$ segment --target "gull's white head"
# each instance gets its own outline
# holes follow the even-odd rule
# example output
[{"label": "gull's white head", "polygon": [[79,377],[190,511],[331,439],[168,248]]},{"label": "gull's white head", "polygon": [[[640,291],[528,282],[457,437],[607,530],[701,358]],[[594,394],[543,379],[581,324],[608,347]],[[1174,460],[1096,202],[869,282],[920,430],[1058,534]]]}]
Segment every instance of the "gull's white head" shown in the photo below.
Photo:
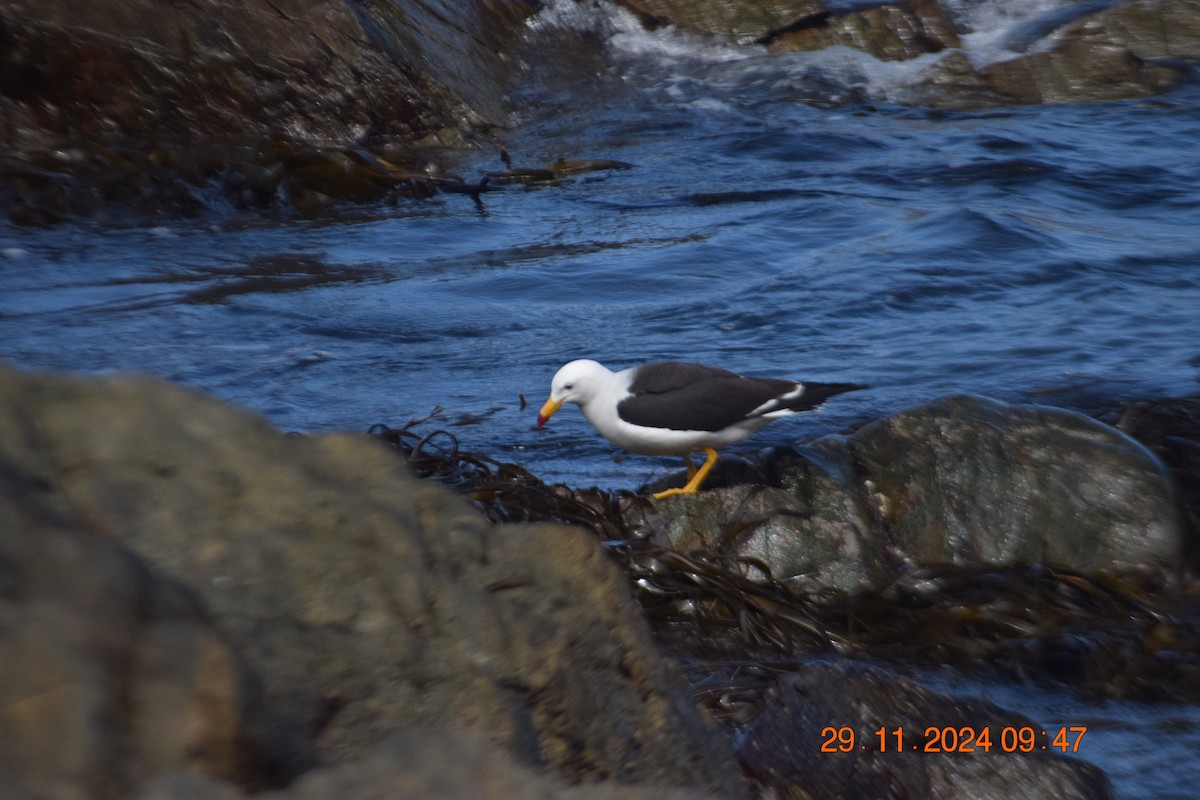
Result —
[{"label": "gull's white head", "polygon": [[568,363],[561,367],[552,379],[550,396],[540,410],[537,421],[537,427],[541,428],[550,417],[565,403],[574,403],[582,406],[591,400],[603,386],[605,377],[613,375],[608,369],[594,360],[580,359]]}]

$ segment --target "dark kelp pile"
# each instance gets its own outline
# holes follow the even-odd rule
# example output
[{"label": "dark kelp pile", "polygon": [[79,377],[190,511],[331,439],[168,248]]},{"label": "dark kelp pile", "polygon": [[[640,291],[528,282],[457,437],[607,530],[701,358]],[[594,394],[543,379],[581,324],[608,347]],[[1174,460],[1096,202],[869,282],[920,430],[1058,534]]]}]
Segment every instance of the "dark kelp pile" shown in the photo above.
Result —
[{"label": "dark kelp pile", "polygon": [[[523,468],[459,449],[456,437],[444,430],[419,433],[428,418],[397,428],[376,425],[371,431],[394,447],[418,475],[457,490],[492,522],[559,522],[588,528],[624,569],[660,643],[682,663],[698,697],[717,714],[737,724],[755,715],[764,688],[805,655],[829,653],[984,671],[1019,680],[1061,683],[1097,696],[1200,703],[1200,583],[1192,574],[1136,583],[1040,564],[994,566],[928,565],[900,575],[887,586],[864,592],[803,591],[773,578],[765,565],[752,560],[702,552],[677,552],[635,537],[621,511],[648,501],[629,492],[581,491],[545,484]],[[1173,470],[1193,527],[1200,511],[1200,399],[1132,403],[1116,412],[1113,420],[1160,455]]]}]

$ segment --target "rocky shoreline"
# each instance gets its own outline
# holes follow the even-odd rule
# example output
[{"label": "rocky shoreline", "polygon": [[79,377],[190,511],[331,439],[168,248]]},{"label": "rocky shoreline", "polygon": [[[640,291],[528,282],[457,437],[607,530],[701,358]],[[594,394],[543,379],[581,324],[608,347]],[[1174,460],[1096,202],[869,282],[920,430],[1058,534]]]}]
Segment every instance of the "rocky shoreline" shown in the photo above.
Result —
[{"label": "rocky shoreline", "polygon": [[[949,796],[1111,797],[1104,772],[1039,741],[1024,752],[1017,734],[1040,723],[995,706],[946,698],[877,665],[936,665],[1067,685],[1095,696],[1200,703],[1200,402],[1192,398],[1131,405],[1103,421],[1058,409],[955,395],[878,420],[852,433],[766,453],[754,463],[724,458],[706,493],[657,503],[632,493],[547,485],[523,469],[449,447],[439,453],[428,429],[379,429],[371,435],[285,436],[256,415],[154,377],[28,373],[0,363],[0,787],[13,799],[434,797],[615,798]],[[401,202],[445,191],[478,195],[507,184],[540,186],[624,163],[586,160],[514,167],[503,149],[517,87],[561,59],[603,65],[603,37],[557,30],[554,48],[530,52],[524,25],[548,5],[531,0],[346,4],[317,0],[170,3],[3,0],[0,4],[0,205],[15,224],[49,225],[82,217],[135,221],[216,211],[306,213],[343,203]],[[914,102],[941,109],[1140,98],[1167,92],[1192,76],[1200,56],[1198,0],[1132,0],[1037,20],[1009,60],[977,67],[957,48],[969,30],[933,0],[830,9],[818,1],[618,0],[647,30],[666,26],[773,53],[848,46],[882,59],[928,59]],[[987,730],[990,750],[967,754],[888,752],[876,730]],[[453,162],[471,149],[497,152],[497,170],[473,181],[452,174]],[[830,106],[864,100],[816,93],[804,101]],[[844,729],[872,747],[841,750]]]},{"label": "rocky shoreline", "polygon": [[[747,538],[656,545],[629,522],[681,517],[701,531],[696,506],[707,506],[708,533],[744,531],[747,492],[793,495],[793,505],[756,516],[814,524],[830,475],[806,464],[775,487],[735,485],[657,504],[638,496],[544,486],[523,470],[470,456],[436,457],[411,430],[362,435],[286,436],[253,414],[167,382],[141,375],[87,378],[0,368],[0,572],[4,577],[0,781],[33,797],[288,797],[367,796],[620,797],[858,796],[886,785],[922,796],[1007,796],[1016,784],[1029,796],[1108,797],[1111,789],[1100,770],[1050,750],[928,757],[868,750],[841,759],[822,752],[821,729],[837,724],[867,737],[880,727],[987,727],[993,740],[1038,723],[995,707],[955,701],[855,660],[864,655],[1013,671],[1116,695],[1200,702],[1200,626],[1193,570],[1180,568],[1195,539],[1194,498],[1175,476],[1196,480],[1197,405],[1177,405],[1169,441],[1193,460],[1168,471],[1146,447],[1100,423],[1041,408],[1035,415],[957,397],[898,414],[851,434],[850,442],[921,432],[920,419],[949,432],[948,409],[981,413],[975,436],[941,435],[931,486],[969,495],[976,517],[948,497],[925,508],[906,500],[908,522],[891,515],[891,547],[907,525],[931,538],[896,560],[892,576],[868,575],[851,591],[773,572],[770,549],[724,547]],[[1083,462],[1094,467],[1094,446],[1141,465],[1146,483],[1131,496],[1114,495],[1102,468],[1071,478],[1079,502],[1108,499],[1090,514],[1027,520],[1048,541],[1070,533],[1049,552],[1057,563],[1028,563],[1022,545],[988,552],[981,540],[1017,541],[1000,522],[1053,479],[1013,479],[1029,469],[1056,471],[1080,462],[1078,432],[1087,431]],[[995,457],[997,413],[1019,426],[1026,459]],[[915,470],[909,483],[873,482],[877,497],[923,485]],[[1115,526],[1112,546],[1091,543],[1096,518]],[[819,538],[819,529],[801,527],[772,540]],[[1060,443],[1033,448],[1033,427]],[[987,481],[957,482],[954,475],[987,475]]]},{"label": "rocky shoreline", "polygon": [[[1030,21],[1007,46],[1014,57],[977,66],[961,47],[971,22],[935,0],[915,0],[830,9],[820,0],[763,3],[753,0],[621,0],[608,5],[582,1],[599,27],[592,32],[541,25],[537,37],[528,37],[528,23],[550,4],[531,0],[346,4],[323,0],[169,4],[140,0],[106,0],[80,8],[64,0],[0,2],[0,142],[0,204],[17,224],[47,225],[83,216],[117,220],[262,210],[306,214],[337,204],[407,200],[447,191],[481,192],[487,183],[450,174],[463,152],[483,148],[503,154],[504,139],[522,113],[520,88],[560,72],[582,75],[606,69],[603,20],[619,11],[630,13],[648,29],[671,27],[698,37],[778,54],[843,47],[889,61],[924,61],[908,92],[913,105],[934,109],[967,110],[1037,103],[1082,103],[1151,97],[1169,92],[1193,75],[1200,56],[1200,0],[1146,0],[1066,6]],[[821,106],[870,103],[844,86],[825,91],[818,73],[802,101]],[[535,165],[509,175],[522,182],[555,179],[554,165]]]}]

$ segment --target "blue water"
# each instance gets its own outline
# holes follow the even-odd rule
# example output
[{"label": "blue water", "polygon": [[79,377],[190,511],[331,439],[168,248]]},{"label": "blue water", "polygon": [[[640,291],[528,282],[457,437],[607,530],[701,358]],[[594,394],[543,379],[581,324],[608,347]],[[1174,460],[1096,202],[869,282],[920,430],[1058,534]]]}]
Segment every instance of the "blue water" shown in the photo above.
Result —
[{"label": "blue water", "polygon": [[[1092,763],[1105,771],[1118,797],[1132,799],[1191,800],[1196,797],[1200,768],[1196,755],[1200,752],[1200,708],[1117,700],[1095,701],[1083,699],[1065,692],[1039,687],[964,678],[946,669],[909,676],[930,688],[956,696],[982,700],[1025,715],[1053,737],[1060,728],[1077,728],[1070,733],[1071,750],[1051,747],[1051,751]],[[1079,736],[1079,727],[1087,729]]]},{"label": "blue water", "polygon": [[[463,194],[332,211],[322,216],[253,215],[216,208],[196,221],[165,219],[130,228],[86,221],[45,229],[0,228],[0,359],[29,368],[148,371],[258,410],[287,430],[365,429],[376,422],[398,425],[443,407],[439,421],[472,450],[524,464],[546,480],[630,489],[674,466],[671,459],[615,458],[612,450],[569,408],[538,432],[533,419],[558,365],[583,355],[620,367],[660,358],[693,359],[748,373],[870,383],[873,389],[837,398],[818,414],[778,423],[744,444],[744,449],[803,440],[953,391],[1088,409],[1126,398],[1200,393],[1200,81],[1153,100],[942,113],[906,104],[911,66],[879,63],[845,50],[781,57],[689,39],[669,31],[649,35],[568,2],[530,28],[531,49],[545,62],[514,98],[520,108],[504,143],[519,165],[542,166],[560,157],[621,159],[633,169],[589,174],[555,187],[486,192],[479,205]],[[1187,747],[1135,731],[1099,753],[1126,797],[1177,797],[1194,779],[1195,710],[1166,709],[1188,722]],[[556,42],[582,29],[608,42],[603,62],[556,60]],[[496,153],[480,151],[443,165],[469,179],[502,167]],[[1000,27],[969,36],[981,58],[1004,37]],[[1145,771],[1146,748],[1157,748],[1154,770]]]}]

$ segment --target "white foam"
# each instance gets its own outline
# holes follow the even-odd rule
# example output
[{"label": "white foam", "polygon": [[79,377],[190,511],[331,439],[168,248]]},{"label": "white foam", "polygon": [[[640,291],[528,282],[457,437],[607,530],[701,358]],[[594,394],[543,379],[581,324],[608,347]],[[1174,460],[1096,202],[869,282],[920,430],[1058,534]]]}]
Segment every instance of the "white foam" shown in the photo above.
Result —
[{"label": "white foam", "polygon": [[629,56],[655,57],[665,59],[697,60],[719,62],[744,59],[763,51],[759,46],[739,46],[716,37],[680,30],[674,26],[667,26],[651,31],[646,30],[634,15],[624,8],[603,0],[592,3],[581,3],[576,0],[551,0],[527,24],[531,31],[540,32],[556,29],[563,29],[598,35],[618,54]]},{"label": "white foam", "polygon": [[[726,108],[748,87],[768,84],[783,92],[793,88],[803,94],[815,78],[827,90],[830,84],[846,92],[877,100],[904,101],[907,88],[920,83],[922,73],[953,50],[902,61],[882,61],[863,51],[841,45],[811,52],[770,53],[760,45],[740,45],[729,40],[667,26],[649,32],[632,13],[605,0],[583,3],[572,0],[551,0],[528,24],[531,30],[543,32],[564,29],[587,34],[605,42],[622,77],[685,107]],[[1038,19],[1076,4],[1058,0],[943,0],[943,6],[961,32],[962,50],[977,67],[1019,55],[1008,47]]]},{"label": "white foam", "polygon": [[953,18],[958,27],[964,31],[960,35],[962,50],[977,67],[1015,57],[1018,53],[1008,48],[1014,33],[1035,19],[1071,3],[1063,0],[969,0],[942,0],[943,7]]}]

